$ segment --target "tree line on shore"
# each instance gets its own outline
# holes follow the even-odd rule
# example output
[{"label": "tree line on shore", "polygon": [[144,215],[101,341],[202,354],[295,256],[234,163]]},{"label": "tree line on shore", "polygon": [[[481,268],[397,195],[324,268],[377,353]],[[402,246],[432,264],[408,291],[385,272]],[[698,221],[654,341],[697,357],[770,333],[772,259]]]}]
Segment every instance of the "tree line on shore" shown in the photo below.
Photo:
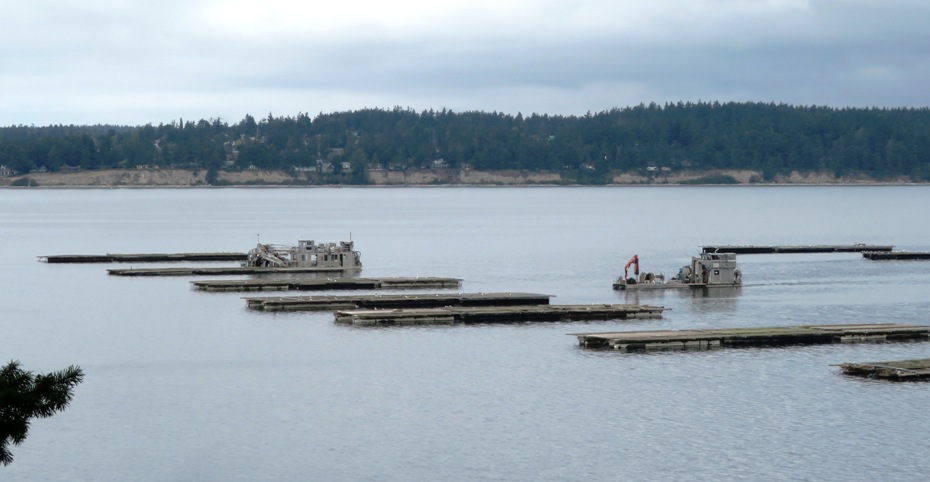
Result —
[{"label": "tree line on shore", "polygon": [[556,171],[582,183],[608,183],[614,171],[631,172],[649,169],[678,170],[750,169],[762,172],[765,180],[794,171],[833,172],[837,177],[858,174],[880,180],[905,176],[914,181],[930,181],[930,108],[839,108],[762,103],[682,102],[617,108],[582,116],[516,115],[492,112],[415,111],[409,108],[369,109],[316,115],[268,116],[259,120],[249,115],[233,125],[217,119],[139,126],[12,126],[0,128],[0,164],[19,174],[37,171],[88,170],[135,167],[205,169],[210,180],[221,169],[301,170],[325,177],[327,182],[364,183],[368,169],[454,169]]}]

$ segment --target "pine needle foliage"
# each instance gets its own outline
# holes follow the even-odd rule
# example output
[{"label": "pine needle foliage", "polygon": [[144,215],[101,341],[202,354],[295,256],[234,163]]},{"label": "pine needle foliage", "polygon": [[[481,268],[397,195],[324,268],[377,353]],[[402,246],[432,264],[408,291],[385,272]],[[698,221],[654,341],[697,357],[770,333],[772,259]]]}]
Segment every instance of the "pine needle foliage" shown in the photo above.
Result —
[{"label": "pine needle foliage", "polygon": [[0,369],[0,465],[9,465],[13,460],[9,445],[20,445],[25,441],[32,418],[47,418],[64,409],[72,401],[74,388],[83,381],[84,374],[80,367],[72,365],[63,370],[46,374],[36,374],[22,369],[19,361],[12,361]]}]

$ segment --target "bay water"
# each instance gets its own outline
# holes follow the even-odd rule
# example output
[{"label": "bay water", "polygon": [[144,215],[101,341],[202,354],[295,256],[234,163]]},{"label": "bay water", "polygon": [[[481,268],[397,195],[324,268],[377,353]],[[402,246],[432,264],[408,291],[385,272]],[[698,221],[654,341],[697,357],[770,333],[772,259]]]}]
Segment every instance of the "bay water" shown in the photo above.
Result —
[{"label": "bay water", "polygon": [[[833,364],[930,357],[930,344],[918,342],[629,354],[581,349],[571,333],[608,331],[880,322],[927,324],[930,311],[930,261],[867,261],[858,254],[739,255],[745,286],[706,294],[683,291],[625,293],[610,288],[631,255],[638,254],[642,270],[672,275],[706,244],[893,244],[897,250],[930,250],[930,186],[756,186],[750,187],[332,188],[0,190],[0,358],[20,360],[27,371],[48,372],[78,363],[87,374],[68,409],[50,418],[34,421],[24,445],[12,447],[15,463],[0,470],[0,480],[234,481],[239,480],[924,480],[930,471],[930,383],[888,383],[842,376]],[[125,265],[40,263],[39,255],[74,254],[246,251],[257,242],[295,244],[297,240],[338,241],[352,238],[362,254],[362,276],[449,276],[463,279],[462,292],[516,291],[554,294],[553,303],[644,303],[668,308],[662,319],[460,326],[357,328],[334,324],[332,313],[263,313],[246,310],[243,294],[192,291],[188,277],[128,278],[107,276],[106,269]]]}]

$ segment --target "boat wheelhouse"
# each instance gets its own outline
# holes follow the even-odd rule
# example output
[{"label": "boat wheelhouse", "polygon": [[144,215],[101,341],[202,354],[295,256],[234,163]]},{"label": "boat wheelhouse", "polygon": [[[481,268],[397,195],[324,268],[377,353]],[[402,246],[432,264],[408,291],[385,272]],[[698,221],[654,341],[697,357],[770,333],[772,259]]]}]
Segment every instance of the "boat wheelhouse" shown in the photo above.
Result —
[{"label": "boat wheelhouse", "polygon": [[259,243],[256,247],[248,252],[247,261],[242,265],[249,267],[311,268],[340,268],[348,270],[361,268],[360,252],[354,250],[354,241],[349,241],[317,243],[312,240],[299,240],[297,246],[290,246]]}]

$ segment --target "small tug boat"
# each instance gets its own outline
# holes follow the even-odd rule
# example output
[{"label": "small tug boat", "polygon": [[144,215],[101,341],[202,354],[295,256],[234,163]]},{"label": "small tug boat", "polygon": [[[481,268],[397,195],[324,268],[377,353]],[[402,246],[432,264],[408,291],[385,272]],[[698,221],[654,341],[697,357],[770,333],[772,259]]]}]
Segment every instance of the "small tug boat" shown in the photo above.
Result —
[{"label": "small tug boat", "polygon": [[[692,257],[691,265],[686,265],[679,269],[678,274],[670,279],[666,280],[664,274],[648,272],[640,273],[638,255],[634,255],[627,263],[624,268],[624,275],[616,280],[612,287],[617,290],[663,289],[729,287],[739,287],[742,283],[741,274],[736,262],[736,255],[732,253],[703,253],[696,257]],[[634,276],[629,276],[629,269],[632,265],[634,269]]]},{"label": "small tug boat", "polygon": [[354,250],[354,241],[348,241],[321,243],[316,243],[312,240],[299,240],[297,246],[288,246],[260,243],[247,253],[247,260],[243,263],[242,267],[308,268],[326,268],[361,269],[360,253]]}]

